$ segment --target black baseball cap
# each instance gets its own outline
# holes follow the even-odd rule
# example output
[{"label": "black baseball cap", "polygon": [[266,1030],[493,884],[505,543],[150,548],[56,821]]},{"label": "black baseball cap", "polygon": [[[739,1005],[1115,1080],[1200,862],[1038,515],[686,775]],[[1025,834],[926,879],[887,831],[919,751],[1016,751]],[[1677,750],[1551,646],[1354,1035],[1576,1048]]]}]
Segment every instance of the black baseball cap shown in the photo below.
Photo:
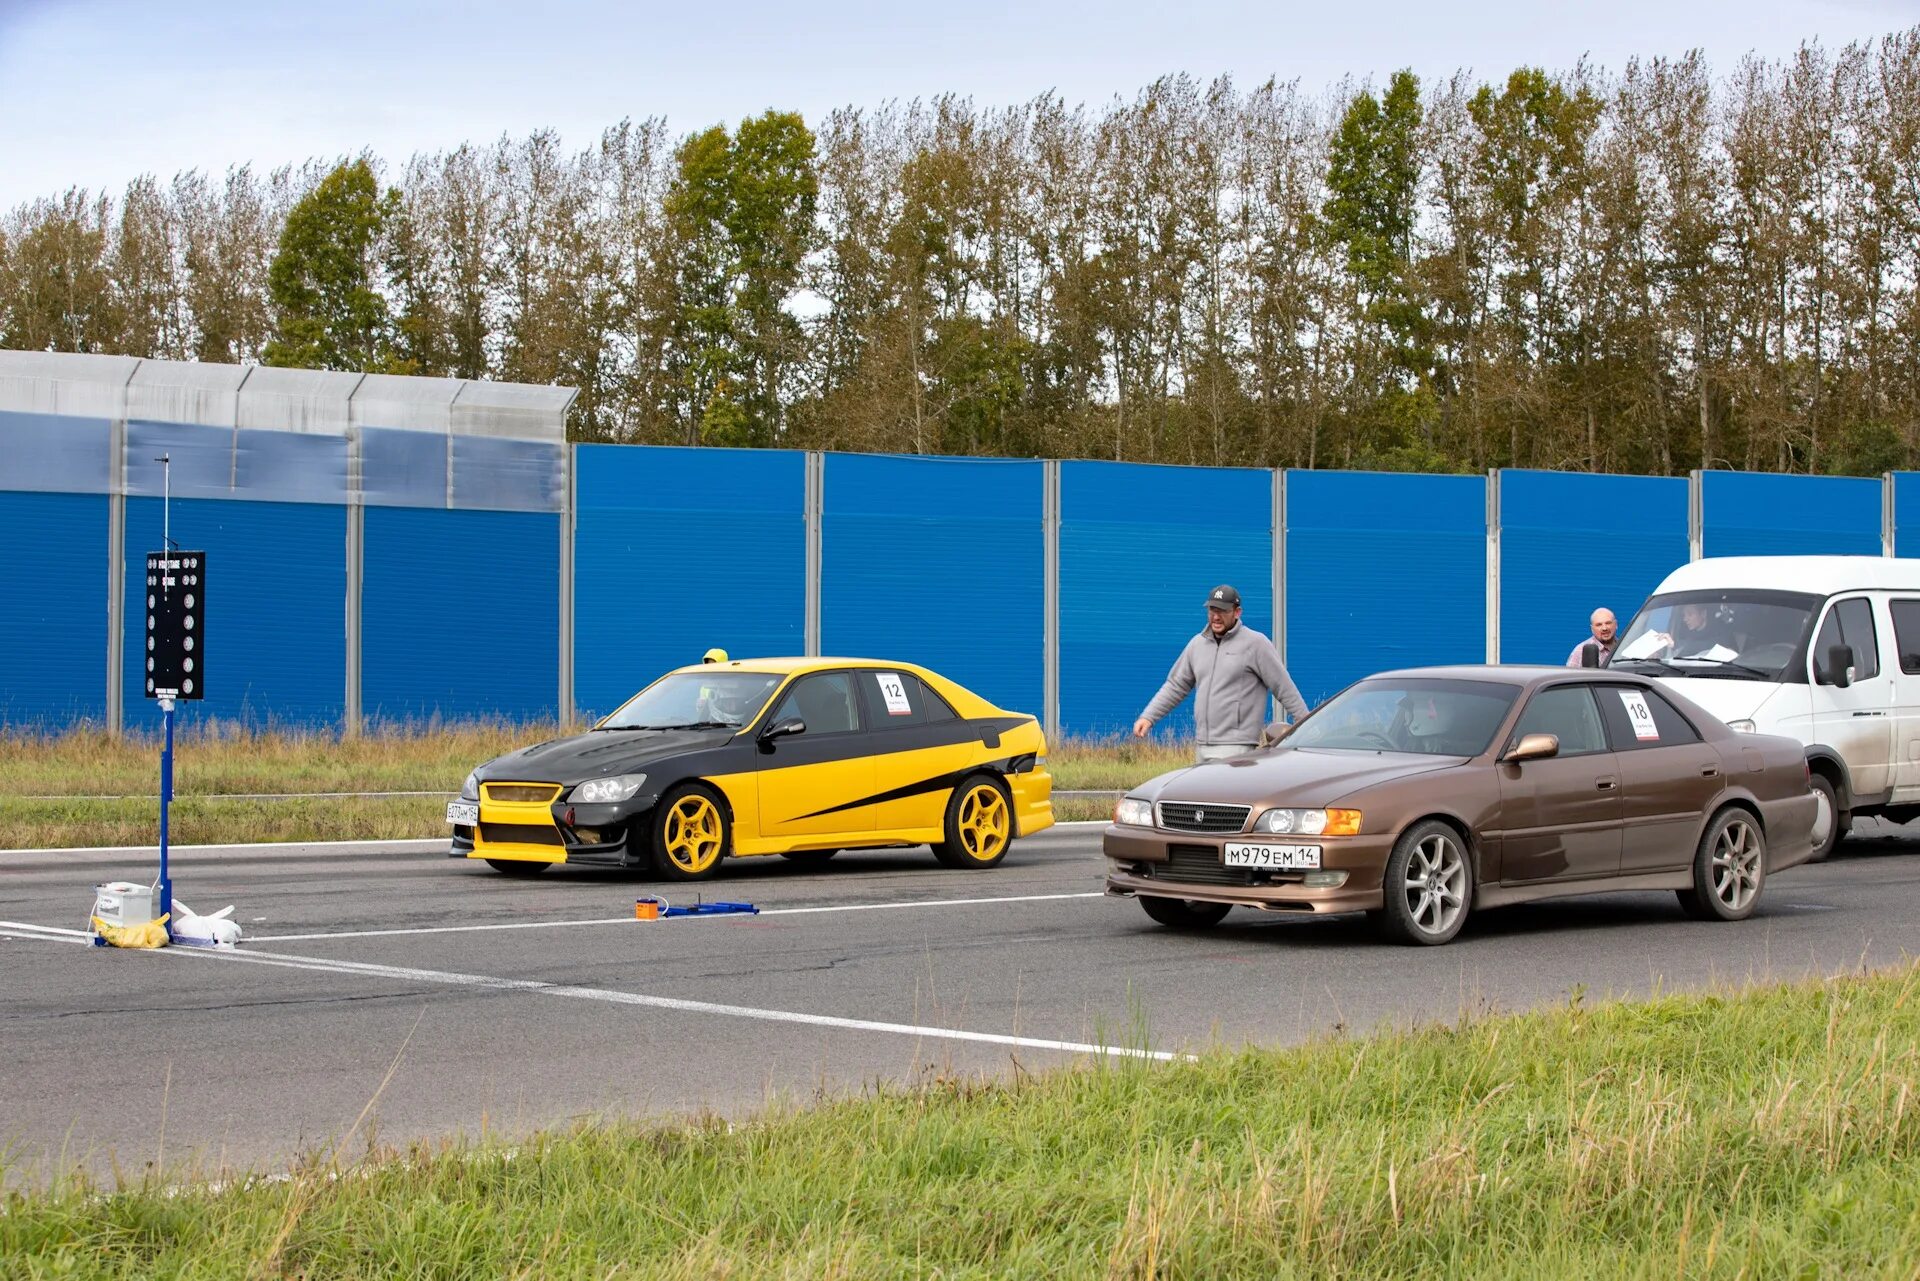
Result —
[{"label": "black baseball cap", "polygon": [[1210,609],[1232,610],[1241,606],[1241,597],[1237,590],[1230,585],[1222,584],[1211,590],[1206,601],[1206,607]]}]

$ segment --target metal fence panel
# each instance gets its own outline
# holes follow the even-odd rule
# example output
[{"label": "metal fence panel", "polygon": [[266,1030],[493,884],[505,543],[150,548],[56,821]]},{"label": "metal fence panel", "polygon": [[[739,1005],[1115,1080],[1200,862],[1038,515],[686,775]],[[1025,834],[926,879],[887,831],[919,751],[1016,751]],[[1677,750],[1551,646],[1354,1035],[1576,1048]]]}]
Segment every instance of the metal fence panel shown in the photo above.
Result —
[{"label": "metal fence panel", "polygon": [[1286,474],[1286,603],[1289,670],[1309,704],[1316,704],[1358,678],[1385,669],[1431,664],[1484,662],[1486,650],[1486,481],[1485,477],[1291,471]]},{"label": "metal fence panel", "polygon": [[556,719],[559,607],[559,517],[552,514],[373,506],[364,512],[361,669],[362,713],[368,724],[492,716],[523,721]]},{"label": "metal fence panel", "polygon": [[106,494],[111,488],[111,427],[108,420],[5,411],[0,411],[0,490]]},{"label": "metal fence panel", "polygon": [[[345,506],[174,499],[171,533],[179,547],[208,552],[206,699],[191,713],[263,726],[338,728],[343,719],[345,674]],[[158,498],[128,498],[124,549],[126,596],[123,683],[125,723],[129,728],[156,728],[161,718],[145,690],[145,555],[161,547],[162,503]]]},{"label": "metal fence panel", "polygon": [[805,647],[805,454],[798,452],[583,445],[575,447],[574,687],[581,710],[605,713],[665,670],[698,661],[704,650],[718,645],[737,658],[797,654]]},{"label": "metal fence panel", "polygon": [[1882,551],[1882,481],[1872,478],[1813,476],[1707,471],[1700,474],[1703,515],[1703,556],[1810,554],[1846,554],[1879,555]]},{"label": "metal fence panel", "polygon": [[1042,716],[1044,646],[1043,463],[1025,460],[830,454],[825,459],[822,541],[821,647],[823,654],[897,659],[926,665],[1006,709]]},{"label": "metal fence panel", "polygon": [[1901,557],[1920,557],[1920,472],[1895,472],[1886,480],[1891,489],[1894,555]]},{"label": "metal fence panel", "polygon": [[[1273,631],[1272,556],[1273,473],[1265,470],[1194,468],[1139,464],[1068,461],[1061,464],[1059,556],[1061,723],[1068,736],[1104,736],[1126,733],[1162,683],[1185,643],[1204,626],[1206,594],[1216,584],[1231,583],[1243,595],[1245,624],[1271,636]],[[1192,733],[1190,698],[1156,728],[1160,736]]]},{"label": "metal fence panel", "polygon": [[7,603],[0,610],[0,726],[61,730],[81,721],[102,721],[106,714],[106,660],[108,641],[109,498],[103,494],[0,492],[0,599]]},{"label": "metal fence panel", "polygon": [[1502,663],[1564,663],[1570,650],[1590,635],[1588,620],[1594,608],[1611,608],[1623,626],[1665,575],[1689,560],[1688,483],[1685,478],[1505,470],[1498,474],[1500,619],[1499,656]]}]

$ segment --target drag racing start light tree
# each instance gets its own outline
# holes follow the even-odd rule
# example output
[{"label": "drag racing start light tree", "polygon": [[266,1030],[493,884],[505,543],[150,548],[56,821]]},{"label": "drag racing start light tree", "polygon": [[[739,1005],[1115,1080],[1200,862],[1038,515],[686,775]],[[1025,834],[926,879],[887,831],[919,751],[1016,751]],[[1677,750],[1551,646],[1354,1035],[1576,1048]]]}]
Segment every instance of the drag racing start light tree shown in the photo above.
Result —
[{"label": "drag racing start light tree", "polygon": [[159,872],[153,911],[166,919],[168,936],[172,937],[173,907],[169,869],[169,815],[173,778],[174,713],[176,701],[204,699],[206,552],[177,550],[170,535],[170,455],[155,460],[163,465],[163,550],[146,555],[146,696],[157,700],[163,714],[164,742],[162,757],[159,820]]}]

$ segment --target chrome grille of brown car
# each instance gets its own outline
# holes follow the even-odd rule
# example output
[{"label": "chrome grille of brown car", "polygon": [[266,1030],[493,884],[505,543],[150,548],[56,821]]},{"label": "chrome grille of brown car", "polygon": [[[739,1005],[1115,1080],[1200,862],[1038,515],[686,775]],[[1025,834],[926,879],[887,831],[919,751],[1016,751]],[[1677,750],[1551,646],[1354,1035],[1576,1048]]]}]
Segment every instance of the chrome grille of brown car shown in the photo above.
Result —
[{"label": "chrome grille of brown car", "polygon": [[1158,823],[1162,828],[1171,830],[1221,834],[1241,832],[1245,827],[1251,807],[1244,805],[1212,804],[1176,801],[1163,801],[1158,804]]},{"label": "chrome grille of brown car", "polygon": [[557,798],[561,789],[559,784],[539,783],[486,783],[481,786],[486,799],[498,802],[542,803],[551,802]]},{"label": "chrome grille of brown car", "polygon": [[1209,846],[1173,844],[1169,846],[1169,861],[1165,864],[1144,864],[1154,878],[1199,884],[1245,886],[1253,883],[1251,869],[1226,867],[1222,862],[1220,849]]}]

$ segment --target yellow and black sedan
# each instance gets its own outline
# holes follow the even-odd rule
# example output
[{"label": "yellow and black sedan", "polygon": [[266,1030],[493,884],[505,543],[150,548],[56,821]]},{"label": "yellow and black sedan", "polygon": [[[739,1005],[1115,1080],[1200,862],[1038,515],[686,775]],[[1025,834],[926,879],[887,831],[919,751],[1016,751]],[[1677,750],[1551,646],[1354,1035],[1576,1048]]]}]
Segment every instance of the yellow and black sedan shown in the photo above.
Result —
[{"label": "yellow and black sedan", "polygon": [[840,850],[930,845],[942,864],[984,869],[1001,863],[1013,839],[1040,831],[1054,822],[1043,732],[1033,717],[1004,711],[951,681],[916,665],[859,659],[776,658],[709,663],[668,672],[587,732],[521,749],[478,766],[448,808],[453,858],[482,859],[507,874],[536,874],[555,864],[657,868],[667,879],[692,880],[711,876],[726,858],[780,855],[800,861],[824,861]]}]

